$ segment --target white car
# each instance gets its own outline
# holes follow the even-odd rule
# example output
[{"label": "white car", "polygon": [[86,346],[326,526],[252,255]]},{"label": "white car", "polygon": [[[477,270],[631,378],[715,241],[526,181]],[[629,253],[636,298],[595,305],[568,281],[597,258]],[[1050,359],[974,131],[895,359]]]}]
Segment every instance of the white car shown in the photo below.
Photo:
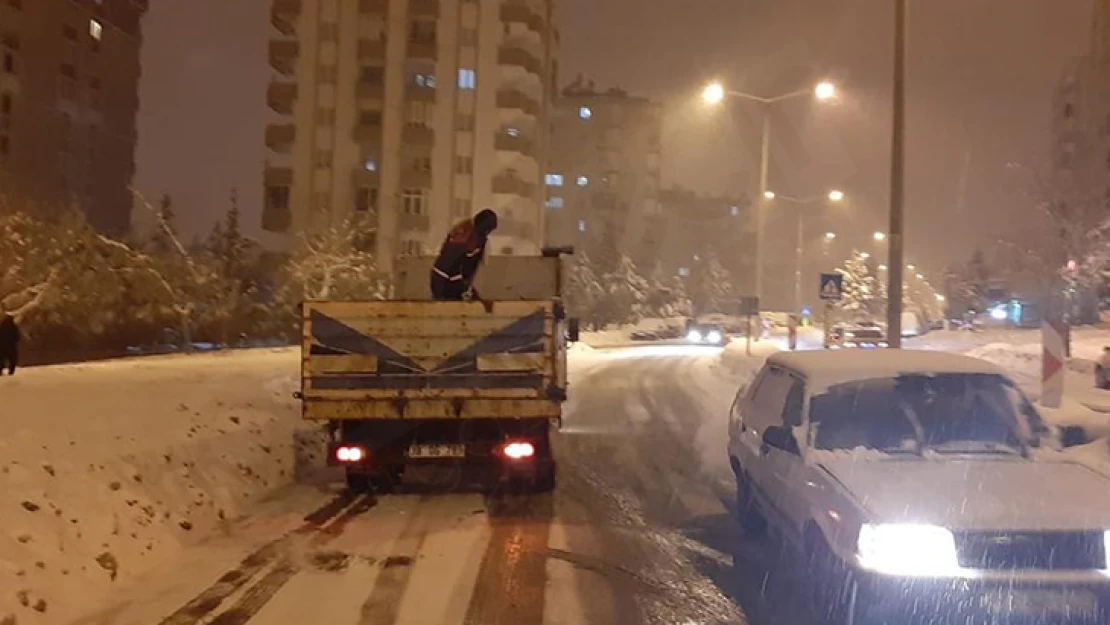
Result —
[{"label": "white car", "polygon": [[936,352],[894,350],[786,352],[772,356],[750,386],[739,393],[731,409],[729,455],[736,478],[740,523],[755,536],[770,528],[803,558],[816,608],[836,623],[1110,623],[1110,479],[1061,454],[1061,432],[1045,425],[1021,391],[994,365],[972,358]]}]

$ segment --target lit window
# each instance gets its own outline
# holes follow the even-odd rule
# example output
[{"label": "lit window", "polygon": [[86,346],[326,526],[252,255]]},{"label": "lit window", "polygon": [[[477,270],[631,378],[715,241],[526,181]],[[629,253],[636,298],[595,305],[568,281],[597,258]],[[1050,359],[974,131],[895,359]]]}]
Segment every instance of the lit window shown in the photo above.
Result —
[{"label": "lit window", "polygon": [[89,32],[91,37],[95,40],[100,41],[102,37],[103,32],[103,28],[101,23],[94,19],[91,19],[89,25]]},{"label": "lit window", "polygon": [[588,120],[592,118],[592,109],[586,106],[582,106],[579,110],[579,117],[584,120]]},{"label": "lit window", "polygon": [[472,69],[459,68],[458,85],[459,89],[471,90],[476,88],[476,72]]},{"label": "lit window", "polygon": [[578,231],[583,233],[586,232],[586,221],[584,220],[579,220],[577,225],[578,229]]},{"label": "lit window", "polygon": [[555,187],[563,186],[564,182],[564,177],[560,174],[547,174],[545,177],[545,182],[547,186],[557,186]]},{"label": "lit window", "polygon": [[585,176],[578,176],[576,180],[576,184],[580,187],[584,187],[588,186],[589,182],[588,178]]},{"label": "lit window", "polygon": [[550,209],[562,209],[564,206],[564,202],[563,198],[559,197],[549,197],[546,202],[546,207]]},{"label": "lit window", "polygon": [[506,130],[506,134],[511,137],[520,137],[520,130],[515,127],[508,127]]},{"label": "lit window", "polygon": [[372,172],[376,172],[378,168],[376,160],[368,158],[364,161],[363,166],[365,171]]},{"label": "lit window", "polygon": [[734,217],[738,216],[739,214],[739,207],[737,206],[730,206],[730,215]]},{"label": "lit window", "polygon": [[690,275],[690,271],[688,267],[682,267],[678,268],[678,276],[683,277],[687,277]]},{"label": "lit window", "polygon": [[436,88],[436,77],[431,74],[415,74],[414,81],[417,86],[429,88]]}]

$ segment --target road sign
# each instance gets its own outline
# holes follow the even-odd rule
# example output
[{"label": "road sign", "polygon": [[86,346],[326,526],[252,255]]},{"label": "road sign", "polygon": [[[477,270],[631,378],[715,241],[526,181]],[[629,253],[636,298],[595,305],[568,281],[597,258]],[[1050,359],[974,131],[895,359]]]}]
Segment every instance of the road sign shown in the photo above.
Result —
[{"label": "road sign", "polygon": [[822,300],[829,301],[839,301],[842,297],[843,276],[839,273],[826,273],[820,275],[820,282],[819,295]]},{"label": "road sign", "polygon": [[740,308],[739,313],[740,316],[755,315],[759,314],[759,297],[741,297],[739,307]]}]

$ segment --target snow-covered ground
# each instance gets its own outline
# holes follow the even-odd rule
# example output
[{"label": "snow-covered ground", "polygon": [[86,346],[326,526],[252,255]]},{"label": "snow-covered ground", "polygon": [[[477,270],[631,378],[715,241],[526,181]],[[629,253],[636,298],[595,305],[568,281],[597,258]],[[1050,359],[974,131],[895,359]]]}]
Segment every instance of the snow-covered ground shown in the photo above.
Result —
[{"label": "snow-covered ground", "polygon": [[81,615],[116,588],[141,580],[146,573],[172,561],[203,537],[228,527],[257,504],[260,498],[293,481],[299,465],[311,462],[296,441],[309,442],[314,436],[294,436],[300,425],[297,405],[291,395],[297,387],[295,350],[266,349],[221,354],[155,357],[75,365],[22,369],[15,377],[0,377],[0,568],[0,623],[7,614],[18,614],[18,623],[60,623]]}]

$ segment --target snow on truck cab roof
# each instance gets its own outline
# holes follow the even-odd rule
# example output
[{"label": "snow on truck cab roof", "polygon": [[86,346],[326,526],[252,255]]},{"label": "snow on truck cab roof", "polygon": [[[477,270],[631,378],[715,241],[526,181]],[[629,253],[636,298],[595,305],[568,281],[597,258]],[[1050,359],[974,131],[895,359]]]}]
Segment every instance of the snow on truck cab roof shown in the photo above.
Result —
[{"label": "snow on truck cab roof", "polygon": [[990,362],[966,356],[935,351],[917,350],[831,351],[816,351],[780,352],[768,357],[767,363],[791,370],[805,378],[811,394],[819,394],[838,384],[871,379],[892,378],[908,374],[926,375],[935,374],[966,374],[1005,375],[1003,370]]}]

